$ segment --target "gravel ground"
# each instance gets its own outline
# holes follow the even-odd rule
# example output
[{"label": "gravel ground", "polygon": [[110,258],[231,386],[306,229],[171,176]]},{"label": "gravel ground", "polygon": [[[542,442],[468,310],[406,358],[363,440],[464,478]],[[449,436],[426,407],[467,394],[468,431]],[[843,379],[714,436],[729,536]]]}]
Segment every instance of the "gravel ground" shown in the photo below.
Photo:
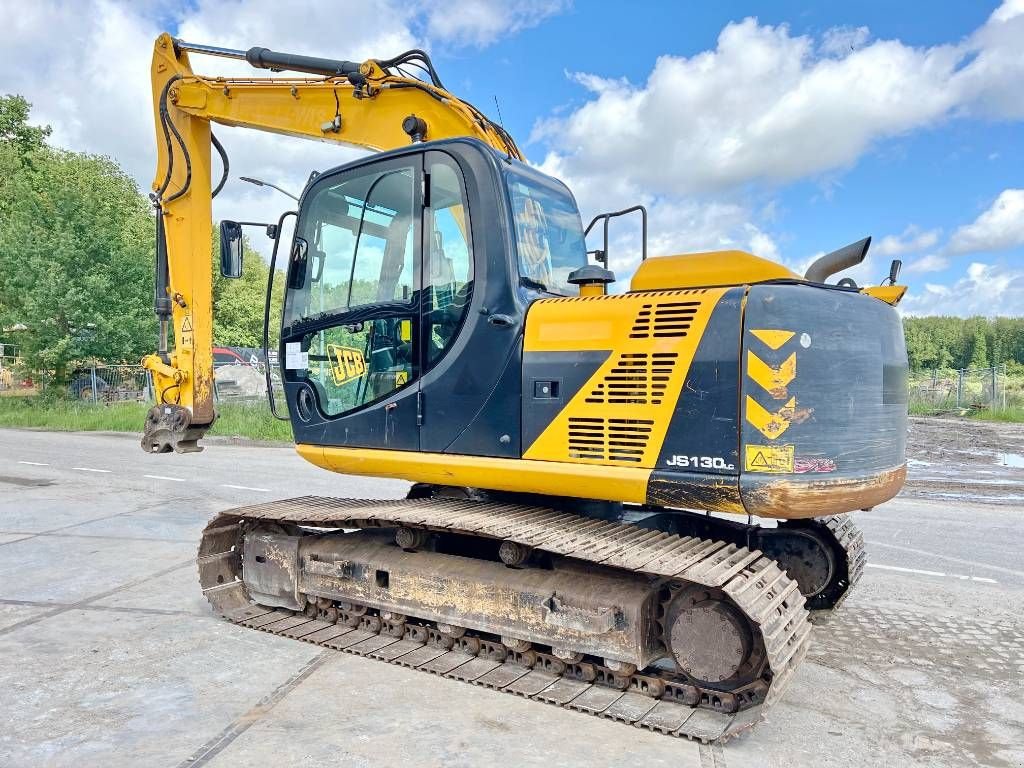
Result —
[{"label": "gravel ground", "polygon": [[912,417],[910,421],[907,447],[908,481],[901,495],[918,497],[963,498],[998,505],[1021,506],[1024,501],[1024,424],[989,422],[966,419],[928,417]]}]

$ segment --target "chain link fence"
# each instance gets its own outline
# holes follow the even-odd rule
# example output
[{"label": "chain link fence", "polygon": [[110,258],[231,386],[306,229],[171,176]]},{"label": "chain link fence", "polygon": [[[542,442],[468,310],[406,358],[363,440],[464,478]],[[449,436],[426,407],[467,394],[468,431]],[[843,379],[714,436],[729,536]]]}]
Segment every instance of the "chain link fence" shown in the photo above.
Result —
[{"label": "chain link fence", "polygon": [[[1009,377],[1005,364],[993,367],[956,370],[939,370],[911,375],[909,385],[909,404],[912,413],[934,413],[977,410],[995,411],[1024,407],[1024,379]],[[82,403],[103,404],[122,402],[152,402],[154,398],[151,374],[139,365],[95,363],[75,367],[62,387],[64,396]],[[235,402],[256,405],[266,402],[266,364],[260,350],[239,347],[219,348],[215,352],[215,398],[217,402]],[[49,378],[26,370],[15,345],[0,343],[0,396],[35,395],[41,390],[40,382]],[[271,382],[278,402],[284,402],[283,391],[276,351],[270,351]]]},{"label": "chain link fence", "polygon": [[30,395],[38,392],[37,381],[25,367],[22,360],[18,346],[7,343],[0,343],[0,396],[7,395]]},{"label": "chain link fence", "polygon": [[[81,364],[69,371],[62,384],[54,383],[54,371],[34,372],[25,367],[16,346],[0,343],[0,396],[37,395],[43,390],[81,403],[98,405],[122,402],[152,402],[155,398],[151,373],[138,364],[108,363],[97,361]],[[214,394],[216,402],[236,402],[257,405],[266,401],[266,366],[260,349],[217,347],[214,356]],[[276,351],[271,353],[271,381],[278,399],[284,397]]]},{"label": "chain link fence", "polygon": [[66,393],[69,398],[85,403],[102,404],[121,402],[142,402],[152,399],[152,384],[150,374],[139,365],[105,364],[93,364],[74,369],[66,386]]},{"label": "chain link fence", "polygon": [[915,412],[969,410],[984,410],[995,411],[1024,406],[1024,387],[1008,378],[1006,364],[993,367],[936,371],[910,377],[910,409]]},{"label": "chain link fence", "polygon": [[[219,347],[214,347],[215,395],[217,402],[236,402],[250,404],[265,402],[267,397],[266,378],[267,361],[264,356],[262,349],[249,347]],[[281,382],[276,350],[269,350],[269,359],[271,383],[278,398],[282,396],[283,388]]]},{"label": "chain link fence", "polygon": [[[67,397],[84,403],[99,404],[136,401],[147,402],[154,400],[154,394],[151,373],[138,365],[109,365],[98,364],[76,369],[66,389]],[[236,402],[250,404],[258,404],[266,401],[265,367],[261,362],[247,363],[225,362],[214,366],[214,394],[216,402]],[[271,381],[279,398],[283,396],[280,374],[276,367],[271,369]]]}]

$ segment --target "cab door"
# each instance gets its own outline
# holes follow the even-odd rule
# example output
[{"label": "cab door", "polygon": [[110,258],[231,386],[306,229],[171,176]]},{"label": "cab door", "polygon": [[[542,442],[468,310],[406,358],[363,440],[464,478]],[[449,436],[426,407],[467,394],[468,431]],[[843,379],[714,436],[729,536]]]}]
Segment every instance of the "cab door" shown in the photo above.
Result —
[{"label": "cab door", "polygon": [[421,209],[422,155],[412,155],[331,172],[318,179],[304,196],[289,266],[281,347],[285,385],[297,443],[405,450],[419,450],[418,402],[421,367]]},{"label": "cab door", "polygon": [[[448,152],[428,151],[424,159],[427,193],[423,210],[422,326],[422,399],[421,450],[426,452],[513,457],[519,454],[520,363],[521,335],[517,309],[503,295],[511,289],[507,273],[501,271],[508,254],[481,234],[482,222],[491,230],[500,230],[500,217],[493,201],[489,206],[478,193],[470,197],[462,165]],[[485,177],[481,175],[473,180],[478,190]]]}]

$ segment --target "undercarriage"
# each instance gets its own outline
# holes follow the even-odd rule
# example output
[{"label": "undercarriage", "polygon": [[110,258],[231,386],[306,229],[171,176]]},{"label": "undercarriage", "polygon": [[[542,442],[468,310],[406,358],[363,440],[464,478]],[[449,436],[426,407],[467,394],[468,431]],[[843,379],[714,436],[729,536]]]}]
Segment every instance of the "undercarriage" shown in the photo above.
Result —
[{"label": "undercarriage", "polygon": [[767,527],[751,522],[738,522],[734,516],[718,516],[679,509],[517,493],[504,493],[481,489],[415,484],[409,494],[409,498],[434,498],[463,499],[543,506],[586,517],[617,522],[679,535],[721,541],[759,551],[777,561],[789,577],[796,580],[812,615],[822,615],[839,607],[859,580],[866,564],[866,552],[862,533],[849,514],[779,521],[775,527]]},{"label": "undercarriage", "polygon": [[204,533],[199,554],[200,582],[214,608],[236,623],[482,685],[679,736],[707,741],[724,740],[752,726],[784,689],[806,651],[811,629],[798,583],[763,553],[730,541],[676,533],[545,508],[440,494],[441,498],[369,501],[308,497],[231,510],[214,518]]}]

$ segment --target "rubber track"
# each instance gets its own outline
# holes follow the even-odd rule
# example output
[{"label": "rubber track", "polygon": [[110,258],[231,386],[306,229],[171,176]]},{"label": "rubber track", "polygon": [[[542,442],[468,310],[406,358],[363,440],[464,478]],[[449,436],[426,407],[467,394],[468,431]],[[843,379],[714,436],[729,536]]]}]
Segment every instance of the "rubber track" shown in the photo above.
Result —
[{"label": "rubber track", "polygon": [[862,576],[866,566],[867,558],[866,548],[862,531],[856,524],[851,514],[845,514],[816,518],[816,522],[822,524],[829,530],[845,553],[848,572],[846,589],[830,609],[814,612],[822,614],[827,614],[838,609],[850,595]]},{"label": "rubber track", "polygon": [[[798,587],[771,559],[740,546],[694,537],[685,537],[533,507],[490,502],[439,499],[363,500],[304,497],[229,510],[218,515],[206,527],[199,547],[198,568],[204,594],[219,613],[237,624],[403,665],[673,735],[707,743],[724,741],[752,727],[784,690],[807,651],[811,627]],[[659,699],[631,690],[625,692],[505,661],[500,662],[404,638],[395,638],[364,628],[353,628],[254,603],[240,578],[242,521],[328,528],[357,528],[410,526],[511,541],[576,560],[721,588],[761,631],[772,676],[764,702],[735,713],[693,707],[664,698]]]}]

